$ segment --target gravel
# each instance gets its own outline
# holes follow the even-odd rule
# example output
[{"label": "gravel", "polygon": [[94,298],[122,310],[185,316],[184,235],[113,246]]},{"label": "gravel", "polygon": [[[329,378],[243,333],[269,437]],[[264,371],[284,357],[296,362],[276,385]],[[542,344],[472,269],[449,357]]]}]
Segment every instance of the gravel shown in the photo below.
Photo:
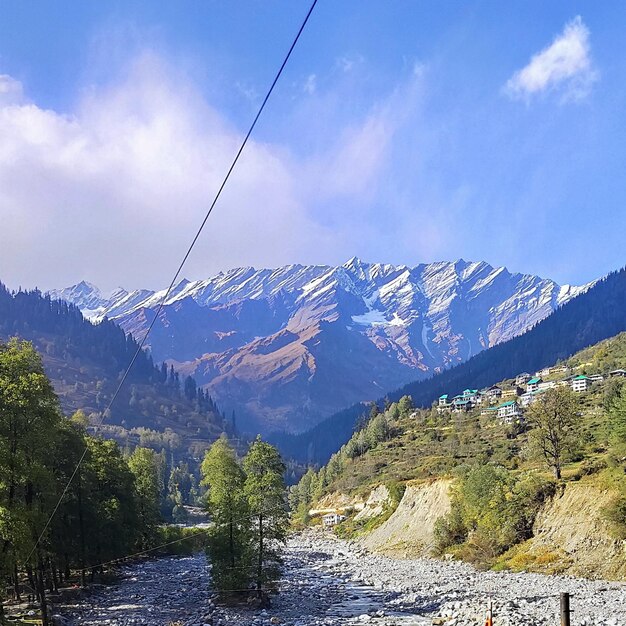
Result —
[{"label": "gravel", "polygon": [[447,626],[484,626],[488,601],[493,601],[495,626],[559,624],[559,596],[562,591],[571,593],[572,626],[626,626],[626,584],[561,576],[546,576],[528,573],[478,572],[467,564],[426,559],[409,560],[395,559],[366,552],[356,544],[340,540],[330,533],[319,530],[310,530],[292,537],[286,550],[284,576],[280,583],[281,592],[272,598],[271,607],[264,611],[244,606],[223,608],[213,605],[208,568],[204,556],[162,558],[129,566],[116,585],[96,589],[75,606],[59,607],[72,624],[89,626],[106,624],[160,626],[179,621],[182,626],[271,626],[337,626],[345,624],[370,624],[374,626],[405,626],[439,624]]}]

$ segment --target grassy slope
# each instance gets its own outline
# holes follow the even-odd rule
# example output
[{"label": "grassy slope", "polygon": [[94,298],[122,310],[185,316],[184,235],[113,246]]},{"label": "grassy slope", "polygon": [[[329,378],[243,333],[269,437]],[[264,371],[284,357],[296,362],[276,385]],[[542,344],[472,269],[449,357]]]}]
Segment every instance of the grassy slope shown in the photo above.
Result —
[{"label": "grassy slope", "polygon": [[[501,465],[511,470],[534,469],[550,474],[542,463],[528,458],[526,451],[527,435],[488,416],[480,416],[478,409],[466,414],[438,414],[435,409],[421,410],[397,422],[397,434],[392,439],[381,443],[361,456],[347,461],[341,474],[326,488],[326,492],[362,493],[381,483],[447,476],[453,476],[458,466],[489,462]],[[583,423],[580,453],[565,467],[564,478],[568,479],[593,471],[595,465],[601,461],[607,449],[607,416],[602,406],[607,387],[613,383],[606,381],[594,384],[589,392],[580,395]],[[602,373],[618,367],[626,368],[626,332],[584,350],[563,362],[573,368],[573,373]],[[503,388],[513,386],[510,378],[500,383]]]}]

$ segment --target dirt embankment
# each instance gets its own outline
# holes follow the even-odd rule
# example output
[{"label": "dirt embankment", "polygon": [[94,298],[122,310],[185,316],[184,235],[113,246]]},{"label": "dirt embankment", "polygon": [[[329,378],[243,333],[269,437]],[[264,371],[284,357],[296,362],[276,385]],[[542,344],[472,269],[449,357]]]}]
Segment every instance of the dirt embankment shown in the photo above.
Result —
[{"label": "dirt embankment", "polygon": [[450,509],[449,488],[452,481],[443,479],[427,483],[408,484],[401,500],[396,510],[389,519],[362,539],[363,546],[369,550],[395,556],[408,557],[428,556],[432,550],[434,525],[437,519],[447,514]]},{"label": "dirt embankment", "polygon": [[552,551],[561,555],[568,573],[588,577],[601,578],[626,579],[626,541],[618,540],[612,537],[610,528],[603,518],[603,510],[611,503],[614,493],[600,488],[588,480],[575,483],[569,483],[552,498],[541,510],[536,519],[533,531],[535,536],[525,545],[529,552],[539,552]]},{"label": "dirt embankment", "polygon": [[[535,554],[538,558],[537,565],[548,556],[558,570],[570,574],[593,578],[626,579],[626,542],[614,538],[603,516],[603,512],[614,496],[612,492],[604,490],[592,481],[566,483],[542,508],[537,516],[534,527],[534,537],[520,547],[520,552],[528,557],[526,569],[534,569]],[[434,543],[433,531],[436,520],[448,513],[450,509],[449,489],[452,481],[442,479],[427,483],[409,483],[398,507],[388,520],[360,540],[361,544],[368,550],[396,557],[413,558],[423,556],[431,556]]]}]

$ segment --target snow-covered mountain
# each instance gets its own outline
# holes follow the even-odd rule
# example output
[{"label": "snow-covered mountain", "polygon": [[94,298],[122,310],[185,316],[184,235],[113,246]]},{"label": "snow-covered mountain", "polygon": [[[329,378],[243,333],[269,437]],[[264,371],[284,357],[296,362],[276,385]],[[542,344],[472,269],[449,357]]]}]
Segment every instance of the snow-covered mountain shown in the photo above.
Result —
[{"label": "snow-covered mountain", "polygon": [[[340,267],[291,265],[275,269],[237,268],[202,281],[181,281],[170,294],[148,341],[155,359],[173,361],[182,372],[194,375],[227,410],[234,409],[246,424],[266,431],[274,429],[303,430],[330,414],[357,401],[373,399],[394,388],[460,362],[486,348],[519,334],[588,287],[563,286],[537,276],[511,273],[505,268],[495,268],[484,262],[439,262],[412,267],[364,263],[355,257]],[[70,288],[52,291],[50,295],[76,304],[92,321],[108,316],[137,337],[141,337],[166,292],[117,290],[106,296],[90,283],[82,282]]]}]

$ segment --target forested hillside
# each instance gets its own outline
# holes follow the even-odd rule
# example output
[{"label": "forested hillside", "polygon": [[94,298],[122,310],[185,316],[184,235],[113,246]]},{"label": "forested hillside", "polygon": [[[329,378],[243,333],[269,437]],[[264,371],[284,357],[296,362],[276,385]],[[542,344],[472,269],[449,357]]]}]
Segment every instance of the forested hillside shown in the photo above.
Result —
[{"label": "forested hillside", "polygon": [[[525,371],[531,372],[568,357],[581,349],[626,330],[626,270],[622,269],[609,275],[559,309],[525,333],[506,342],[484,351],[466,362],[423,381],[409,384],[389,394],[389,400],[396,400],[409,394],[417,407],[427,407],[442,393],[455,394],[468,387],[480,388]],[[298,436],[276,435],[273,439],[286,455],[294,457],[304,462],[325,463],[335,451],[349,439],[359,419],[367,409],[359,404],[334,415],[313,429]]]},{"label": "forested hillside", "polygon": [[[65,302],[53,300],[37,291],[12,293],[0,283],[0,340],[16,336],[31,341],[42,355],[45,370],[51,380],[64,412],[70,414],[81,408],[92,424],[99,422],[126,368],[137,348],[137,342],[109,319],[95,325],[85,319],[78,308]],[[105,419],[103,429],[105,434],[123,443],[130,438],[130,443],[189,453],[195,456],[224,430],[229,428],[210,396],[198,387],[192,378],[181,379],[177,372],[164,366],[156,367],[148,353],[141,352],[135,361],[126,383]]]},{"label": "forested hillside", "polygon": [[[433,550],[438,555],[446,552],[482,565],[517,568],[567,568],[574,564],[564,553],[531,551],[527,542],[540,534],[535,525],[536,516],[555,494],[572,493],[571,484],[576,482],[578,491],[603,494],[603,505],[595,512],[597,525],[589,525],[587,541],[619,546],[626,533],[626,332],[543,369],[542,388],[535,392],[529,404],[520,399],[515,417],[502,417],[495,404],[501,401],[486,396],[470,410],[455,410],[452,404],[441,404],[425,409],[414,409],[409,395],[388,404],[382,412],[374,406],[368,422],[316,473],[311,468],[290,494],[299,523],[308,523],[310,510],[336,506],[350,517],[339,528],[345,534],[368,532],[388,520],[403,496],[404,487],[444,482],[450,509],[441,513],[434,525]],[[365,499],[376,489],[387,490],[380,509],[368,515],[351,515],[350,503]],[[605,575],[624,576],[624,558],[606,564]],[[496,390],[515,392],[519,384],[513,377],[498,382]],[[398,537],[410,542],[409,529]],[[586,384],[580,388],[575,384],[582,379]]]}]

